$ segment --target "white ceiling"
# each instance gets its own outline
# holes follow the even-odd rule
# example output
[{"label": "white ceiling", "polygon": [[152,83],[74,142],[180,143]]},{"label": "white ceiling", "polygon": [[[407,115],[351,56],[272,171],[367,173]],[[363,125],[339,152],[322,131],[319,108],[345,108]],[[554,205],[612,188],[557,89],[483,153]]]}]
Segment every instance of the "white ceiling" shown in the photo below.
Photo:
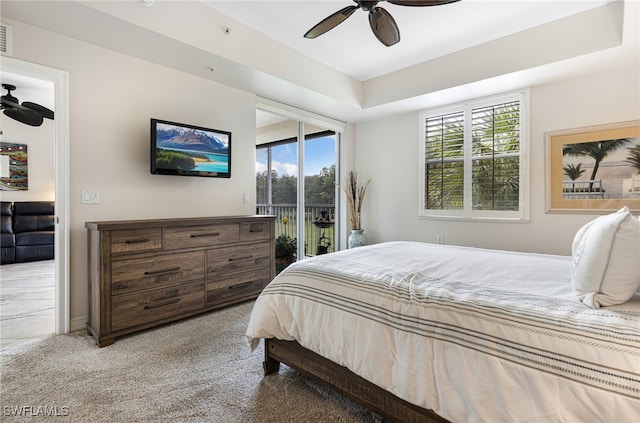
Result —
[{"label": "white ceiling", "polygon": [[[381,3],[394,17],[400,29],[401,42],[387,48],[379,43],[370,30],[366,12],[358,10],[344,22],[316,39],[304,39],[303,34],[323,18],[350,4],[353,0],[292,0],[178,1],[158,0],[149,8],[140,0],[102,1],[89,0],[67,1],[50,0],[44,1],[2,0],[2,18],[32,25],[221,83],[274,100],[343,121],[355,122],[522,88],[640,64],[640,0],[611,1],[599,0],[467,0],[435,7],[408,7]],[[13,93],[22,101],[47,102],[17,90]]]},{"label": "white ceiling", "polygon": [[342,73],[363,81],[500,38],[606,4],[607,0],[463,0],[456,3],[429,7],[410,7],[391,4],[383,0],[378,4],[393,16],[400,30],[401,42],[387,48],[377,40],[370,29],[367,12],[359,10],[335,28],[315,39],[303,38],[305,32],[324,18],[344,7],[355,4],[352,0],[281,1],[259,0],[202,0],[205,4],[269,37],[298,51]]}]

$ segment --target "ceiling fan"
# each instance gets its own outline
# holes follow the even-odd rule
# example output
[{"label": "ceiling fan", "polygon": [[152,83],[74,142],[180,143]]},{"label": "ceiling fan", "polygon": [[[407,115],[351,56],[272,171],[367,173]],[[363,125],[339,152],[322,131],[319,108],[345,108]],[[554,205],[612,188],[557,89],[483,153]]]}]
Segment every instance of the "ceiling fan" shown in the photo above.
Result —
[{"label": "ceiling fan", "polygon": [[[369,12],[369,22],[372,30],[377,39],[386,46],[392,46],[400,41],[400,35],[398,27],[393,17],[384,8],[377,6],[378,3],[385,0],[353,0],[357,5],[348,6],[334,13],[321,21],[304,34],[304,38],[315,38],[332,29],[352,15],[356,9],[360,9]],[[386,0],[389,3],[404,6],[436,6],[456,2],[461,0]]]},{"label": "ceiling fan", "polygon": [[41,126],[44,118],[53,119],[55,115],[53,111],[36,103],[24,101],[21,105],[18,99],[11,94],[11,91],[15,90],[16,86],[9,84],[2,84],[2,88],[8,91],[6,94],[1,96],[0,109],[3,109],[5,115],[22,123],[32,126]]}]

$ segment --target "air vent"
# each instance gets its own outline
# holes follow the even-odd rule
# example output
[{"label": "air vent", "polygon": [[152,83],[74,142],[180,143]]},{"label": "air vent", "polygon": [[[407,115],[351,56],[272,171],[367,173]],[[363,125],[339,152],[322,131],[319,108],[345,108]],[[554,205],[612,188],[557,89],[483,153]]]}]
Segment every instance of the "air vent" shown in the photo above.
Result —
[{"label": "air vent", "polygon": [[11,25],[3,24],[5,23],[0,23],[0,54],[8,56],[11,56],[12,52],[11,50],[12,42],[12,29]]}]

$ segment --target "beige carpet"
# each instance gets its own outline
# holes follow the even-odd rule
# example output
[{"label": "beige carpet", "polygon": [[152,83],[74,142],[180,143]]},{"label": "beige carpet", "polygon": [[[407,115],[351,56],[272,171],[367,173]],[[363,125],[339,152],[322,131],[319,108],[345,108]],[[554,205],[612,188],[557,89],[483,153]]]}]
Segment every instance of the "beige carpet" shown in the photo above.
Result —
[{"label": "beige carpet", "polygon": [[0,350],[1,368],[0,421],[113,422],[381,422],[381,418],[317,383],[282,365],[279,375],[262,376],[262,347],[251,353],[245,343],[244,334],[253,302],[249,302],[116,340],[112,346],[97,348],[92,339],[83,331],[64,336],[53,336]]}]

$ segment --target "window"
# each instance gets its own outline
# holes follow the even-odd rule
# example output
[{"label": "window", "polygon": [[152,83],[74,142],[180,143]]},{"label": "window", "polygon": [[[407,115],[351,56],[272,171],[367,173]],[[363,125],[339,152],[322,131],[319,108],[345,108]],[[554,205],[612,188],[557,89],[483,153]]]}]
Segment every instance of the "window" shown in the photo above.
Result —
[{"label": "window", "polygon": [[528,216],[525,203],[527,185],[526,146],[527,109],[526,105],[527,91],[423,112],[420,119],[421,123],[420,157],[425,160],[421,164],[420,216],[429,217],[503,219],[526,220]]}]

